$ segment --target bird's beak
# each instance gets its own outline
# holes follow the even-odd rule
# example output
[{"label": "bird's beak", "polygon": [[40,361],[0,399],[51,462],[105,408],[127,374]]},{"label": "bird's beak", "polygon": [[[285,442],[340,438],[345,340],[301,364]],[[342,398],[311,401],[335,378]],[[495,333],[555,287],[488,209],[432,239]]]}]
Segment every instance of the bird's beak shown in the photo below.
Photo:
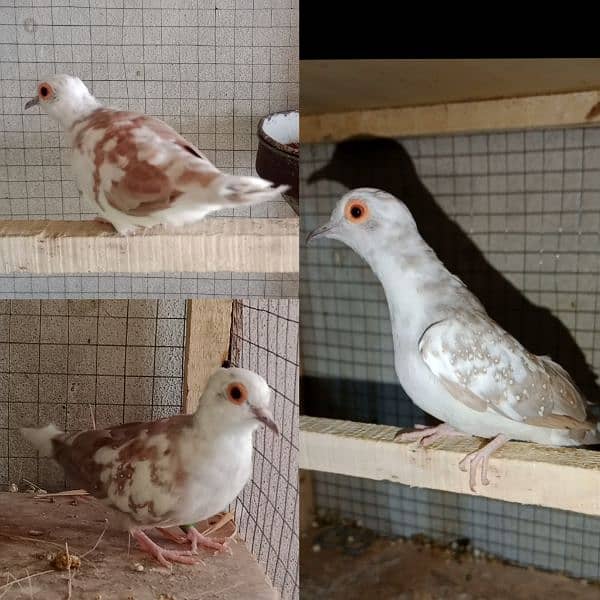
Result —
[{"label": "bird's beak", "polygon": [[272,414],[268,410],[264,408],[260,408],[252,407],[251,409],[254,416],[258,421],[262,423],[267,427],[271,429],[276,435],[279,435],[279,430],[275,422],[274,422]]},{"label": "bird's beak", "polygon": [[313,241],[320,238],[328,237],[328,235],[334,227],[333,223],[326,223],[326,224],[314,230],[307,236],[306,241],[306,245]]},{"label": "bird's beak", "polygon": [[33,98],[26,103],[24,108],[27,110],[28,109],[34,106],[39,104],[39,97],[35,96],[37,97]]}]

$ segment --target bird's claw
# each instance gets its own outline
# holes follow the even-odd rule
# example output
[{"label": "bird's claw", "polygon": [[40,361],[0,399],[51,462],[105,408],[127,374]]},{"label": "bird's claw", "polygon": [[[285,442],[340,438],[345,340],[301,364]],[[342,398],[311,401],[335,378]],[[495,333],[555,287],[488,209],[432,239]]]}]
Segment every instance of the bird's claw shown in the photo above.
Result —
[{"label": "bird's claw", "polygon": [[466,472],[468,464],[469,476],[469,486],[472,492],[476,493],[477,474],[479,469],[481,475],[480,477],[482,485],[487,486],[490,482],[488,476],[488,468],[489,458],[493,452],[500,448],[507,442],[509,438],[503,434],[499,434],[494,439],[478,450],[467,454],[459,463],[459,467],[461,471]]},{"label": "bird's claw", "polygon": [[476,493],[476,488],[478,469],[481,473],[481,483],[485,486],[489,485],[489,480],[487,476],[488,458],[489,457],[479,454],[480,451],[476,451],[465,456],[459,463],[459,467],[461,471],[465,472],[469,471],[469,487],[472,492]]},{"label": "bird's claw", "polygon": [[190,527],[187,533],[187,539],[191,542],[192,552],[197,553],[198,547],[201,546],[209,550],[214,550],[213,555],[221,553],[227,553],[232,555],[232,551],[228,544],[228,538],[213,538],[202,534],[194,527]]},{"label": "bird's claw", "polygon": [[394,441],[403,442],[416,442],[422,447],[427,447],[439,440],[447,436],[461,436],[466,435],[457,431],[445,422],[437,426],[427,426],[419,424],[415,425],[413,431],[399,432],[395,436]]},{"label": "bird's claw", "polygon": [[170,550],[161,547],[152,540],[142,531],[135,531],[131,533],[140,546],[140,549],[146,552],[156,559],[162,566],[170,568],[174,562],[190,565],[203,564],[201,560],[195,556],[193,552],[189,550]]}]

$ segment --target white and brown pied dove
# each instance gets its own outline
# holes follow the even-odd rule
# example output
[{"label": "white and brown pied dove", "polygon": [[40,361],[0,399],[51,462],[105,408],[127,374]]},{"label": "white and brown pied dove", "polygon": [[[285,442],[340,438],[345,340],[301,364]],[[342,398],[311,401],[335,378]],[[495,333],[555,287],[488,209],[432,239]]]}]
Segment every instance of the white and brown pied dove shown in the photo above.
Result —
[{"label": "white and brown pied dove", "polygon": [[400,441],[416,441],[426,446],[447,435],[471,435],[491,439],[483,448],[466,456],[459,464],[462,471],[469,469],[469,485],[474,492],[479,468],[482,484],[488,485],[487,469],[489,456],[510,439],[556,446],[573,446],[600,443],[597,424],[586,410],[587,403],[566,371],[548,357],[533,355],[489,317],[481,303],[456,276],[450,273],[420,235],[415,222],[405,204],[390,194],[376,189],[363,188],[350,191],[339,200],[328,223],[312,232],[307,239],[329,238],[344,242],[365,260],[382,283],[389,307],[393,337],[396,372],[402,386],[416,405],[443,423],[435,427],[418,426],[417,431],[400,433],[397,437]]},{"label": "white and brown pied dove", "polygon": [[101,220],[110,222],[119,233],[126,235],[139,229],[161,225],[180,226],[197,222],[211,212],[278,199],[288,186],[273,187],[272,183],[259,177],[229,175],[216,168],[201,151],[161,120],[146,115],[106,108],[97,101],[79,78],[67,75],[54,75],[39,84],[37,96],[25,104],[26,110],[37,105],[64,128],[72,148],[72,165],[81,194],[99,212]]},{"label": "white and brown pied dove", "polygon": [[191,564],[199,560],[196,556],[198,544],[218,552],[227,550],[226,540],[204,536],[194,527],[187,528],[187,538],[180,541],[191,543],[191,550],[176,551],[162,548],[145,533],[145,529],[188,525],[205,519],[222,510],[234,500],[248,482],[252,472],[253,432],[262,424],[279,433],[270,410],[271,391],[264,379],[251,371],[238,368],[220,368],[210,378],[194,414],[175,416],[152,422],[129,423],[104,429],[95,429],[67,435],[51,424],[41,428],[22,428],[22,433],[43,455],[53,457],[75,483],[103,502],[110,510],[110,525],[130,532],[141,548],[167,567],[170,561]]}]

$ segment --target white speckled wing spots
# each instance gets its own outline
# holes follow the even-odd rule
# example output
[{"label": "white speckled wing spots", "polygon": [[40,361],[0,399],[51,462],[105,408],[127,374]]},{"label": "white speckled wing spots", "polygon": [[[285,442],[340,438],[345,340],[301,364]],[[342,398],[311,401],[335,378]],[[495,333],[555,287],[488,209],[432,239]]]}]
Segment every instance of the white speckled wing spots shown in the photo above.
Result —
[{"label": "white speckled wing spots", "polygon": [[427,329],[420,341],[419,350],[425,363],[456,399],[476,410],[493,410],[514,421],[529,422],[544,426],[544,418],[554,415],[561,415],[582,423],[587,419],[584,400],[566,373],[548,359],[532,355],[520,344],[484,314],[474,312],[464,313],[457,311],[456,315],[434,324]]}]

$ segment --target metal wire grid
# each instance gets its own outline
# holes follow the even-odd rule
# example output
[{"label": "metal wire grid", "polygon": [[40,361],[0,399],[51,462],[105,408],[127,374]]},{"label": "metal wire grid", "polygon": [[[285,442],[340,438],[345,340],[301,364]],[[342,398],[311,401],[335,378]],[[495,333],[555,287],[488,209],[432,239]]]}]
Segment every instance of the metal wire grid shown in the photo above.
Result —
[{"label": "metal wire grid", "polygon": [[298,379],[299,373],[298,350],[298,300],[266,300],[235,301],[231,346],[231,361],[234,365],[251,369],[263,376],[274,391],[274,418],[280,428],[280,436],[276,439],[270,431],[258,431],[255,441],[254,474],[251,482],[237,500],[235,507],[236,517],[241,533],[254,555],[264,567],[270,579],[286,599],[297,599],[299,595],[298,551],[299,547],[298,504]]},{"label": "metal wire grid", "polygon": [[93,416],[98,427],[133,421],[156,419],[181,412],[185,307],[184,301],[67,300],[61,301],[0,301],[0,480],[0,484],[19,483],[23,477],[48,489],[62,489],[68,484],[61,469],[49,458],[39,458],[18,432],[20,427],[42,425],[52,422],[69,432],[91,428]]},{"label": "metal wire grid", "polygon": [[410,536],[416,534],[424,534],[440,541],[448,542],[467,537],[473,547],[515,563],[568,573],[576,577],[595,579],[600,578],[600,557],[599,553],[600,519],[572,512],[518,504],[405,486],[393,483],[315,472],[313,482],[319,509],[327,509],[359,521],[365,526],[386,535]]},{"label": "metal wire grid", "polygon": [[[418,175],[446,213],[462,226],[491,262],[532,301],[547,307],[567,325],[595,372],[600,372],[600,313],[598,305],[600,214],[600,129],[568,129],[400,140],[415,164]],[[407,400],[395,377],[389,318],[383,290],[368,268],[352,251],[337,243],[320,242],[317,246],[302,249],[301,291],[303,384],[313,400],[307,410],[317,415],[402,425],[422,421],[423,415]],[[528,507],[425,490],[413,490],[397,484],[356,479],[319,473],[316,477],[317,504],[363,520],[379,531],[400,534],[423,532],[439,537],[450,535],[471,537],[475,545],[519,562],[596,578],[600,577],[598,550],[599,519],[548,509]],[[304,146],[302,150],[301,179],[303,203],[302,236],[328,218],[333,204],[348,188],[329,180],[309,185],[306,178],[329,161],[334,149],[331,145]],[[454,240],[447,240],[447,251],[452,253]],[[555,355],[559,348],[549,349]]]},{"label": "metal wire grid", "polygon": [[[0,94],[0,218],[19,219],[87,219],[95,216],[93,209],[81,200],[69,169],[69,150],[63,133],[45,114],[24,113],[23,102],[35,92],[37,82],[53,72],[75,73],[88,83],[98,99],[111,106],[145,112],[165,120],[192,142],[198,145],[217,166],[235,174],[253,174],[257,140],[255,133],[259,119],[270,112],[298,107],[298,59],[297,2],[293,0],[177,0],[158,4],[145,0],[55,3],[46,0],[16,1],[0,5],[0,67],[3,84]],[[218,295],[223,275],[215,274],[213,290],[201,274],[193,284],[194,275],[166,274],[167,279],[183,279],[180,293],[175,284],[161,289],[162,294]],[[268,217],[293,216],[292,211],[283,200],[234,211],[237,216]],[[41,277],[34,277],[30,289],[27,278],[8,284],[8,297],[49,297]],[[264,283],[264,275],[247,274],[248,287],[262,287],[262,294],[268,294],[273,286]],[[94,282],[84,275],[68,277],[84,293],[93,293]],[[124,275],[116,275],[117,284],[123,284]],[[136,295],[135,290],[125,290],[129,297]],[[221,216],[232,215],[233,211],[222,211]]]},{"label": "metal wire grid", "polygon": [[8,299],[32,299],[83,298],[94,299],[98,298],[173,299],[207,296],[230,298],[235,297],[268,297],[285,298],[298,296],[298,278],[296,274],[248,273],[250,274],[222,273],[196,274],[192,273],[153,273],[137,275],[123,273],[109,274],[88,274],[78,275],[54,275],[50,276],[21,274],[0,277],[0,297]]}]

